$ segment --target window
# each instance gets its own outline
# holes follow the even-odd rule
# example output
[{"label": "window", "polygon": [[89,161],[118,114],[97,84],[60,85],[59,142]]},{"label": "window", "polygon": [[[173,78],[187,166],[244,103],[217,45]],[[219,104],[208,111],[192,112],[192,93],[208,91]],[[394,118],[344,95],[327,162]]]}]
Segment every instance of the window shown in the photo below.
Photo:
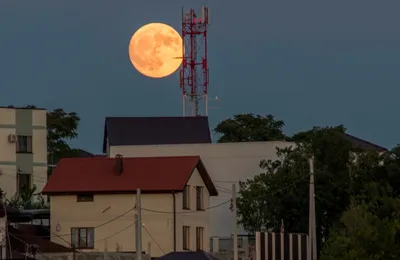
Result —
[{"label": "window", "polygon": [[20,193],[27,189],[30,189],[31,187],[31,174],[17,173],[17,185],[18,185],[17,189],[18,193]]},{"label": "window", "polygon": [[19,153],[32,153],[32,136],[26,136],[18,135],[16,145],[16,152]]},{"label": "window", "polygon": [[183,203],[182,208],[185,209],[190,209],[190,186],[186,185],[183,192]]},{"label": "window", "polygon": [[203,199],[203,187],[198,187],[200,186],[196,187],[196,209],[199,210],[204,210]]},{"label": "window", "polygon": [[94,197],[93,194],[78,194],[77,197],[77,202],[90,202],[94,201]]},{"label": "window", "polygon": [[203,244],[204,232],[204,228],[202,227],[196,227],[196,249],[197,251],[201,251],[204,250]]},{"label": "window", "polygon": [[94,247],[94,228],[71,228],[71,244],[77,249],[93,249]]},{"label": "window", "polygon": [[190,250],[190,227],[188,226],[183,226],[183,250]]}]

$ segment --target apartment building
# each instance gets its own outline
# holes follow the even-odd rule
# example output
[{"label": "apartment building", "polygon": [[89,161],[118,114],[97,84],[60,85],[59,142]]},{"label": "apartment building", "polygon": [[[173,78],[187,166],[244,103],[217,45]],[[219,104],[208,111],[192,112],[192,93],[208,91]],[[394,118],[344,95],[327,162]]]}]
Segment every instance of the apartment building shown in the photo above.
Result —
[{"label": "apartment building", "polygon": [[39,193],[42,190],[47,181],[47,143],[46,120],[46,110],[29,107],[10,107],[0,107],[0,187],[5,192],[8,198],[12,196],[24,187],[31,187],[35,184]]}]

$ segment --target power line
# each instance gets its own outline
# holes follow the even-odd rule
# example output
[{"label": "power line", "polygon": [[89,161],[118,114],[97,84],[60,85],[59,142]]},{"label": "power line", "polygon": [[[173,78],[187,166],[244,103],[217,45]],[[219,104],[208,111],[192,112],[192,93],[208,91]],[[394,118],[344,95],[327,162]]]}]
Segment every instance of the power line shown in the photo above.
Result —
[{"label": "power line", "polygon": [[231,195],[232,193],[232,191],[226,188],[222,187],[218,185],[215,185],[217,189],[218,190],[223,193],[227,193]]},{"label": "power line", "polygon": [[[71,249],[77,252],[82,253],[89,255],[87,252],[77,250],[74,245],[66,240],[61,236],[56,234],[50,230],[50,229],[45,226],[42,225],[42,227],[46,229],[46,230],[50,232],[50,234],[51,234],[59,238],[70,246]],[[32,216],[29,217],[33,220]]]},{"label": "power line", "polygon": [[213,180],[214,183],[228,183],[229,184],[238,183],[238,181],[234,181],[222,180]]},{"label": "power line", "polygon": [[[311,174],[306,174],[308,175],[303,176],[297,180],[276,190],[272,191],[267,194],[263,194],[262,197],[284,190],[296,184],[301,181],[305,178]],[[93,228],[98,228],[106,225],[118,219],[127,214],[135,209],[135,206],[122,214],[107,221]],[[109,238],[113,237],[121,233],[134,225],[136,223],[132,223],[120,230],[106,237],[94,241],[94,243],[105,240]],[[142,226],[146,232],[161,251],[165,254],[165,252],[146,227],[142,223]],[[75,248],[72,244],[63,238],[62,236],[72,235],[68,234],[58,235],[54,233],[48,228],[44,226],[50,233],[59,238],[71,246],[72,249],[75,250]],[[219,204],[209,207],[203,210],[210,210],[224,205],[232,202],[232,200],[228,200]],[[173,212],[160,211],[142,208],[143,210],[156,213],[168,214],[172,214]],[[191,211],[187,212],[175,212],[178,214],[184,214],[197,212],[199,211]],[[19,240],[27,245],[26,243],[18,238],[15,239]],[[78,252],[87,254],[85,252],[76,250]],[[2,207],[5,207],[4,202]],[[46,258],[42,253],[41,255]],[[31,217],[32,221],[34,219]],[[11,248],[11,244],[9,242],[10,246]],[[12,233],[11,236],[16,237],[12,235]]]},{"label": "power line", "polygon": [[[10,234],[10,236],[22,243],[26,246],[26,254],[30,251],[29,248],[31,248],[33,246],[38,246],[36,245],[29,244],[22,240],[16,236],[12,234]],[[36,249],[33,253],[29,254],[32,255],[38,254],[45,258],[45,259],[50,260],[49,258],[44,255],[40,252],[40,248],[39,247],[37,248],[33,247]],[[12,260],[12,252],[10,252],[11,258]]]},{"label": "power line", "polygon": [[[260,197],[264,197],[280,191],[282,191],[296,184],[302,180],[309,176],[309,174],[303,176],[297,180],[289,184],[266,194],[263,194],[254,198],[255,199],[259,198]],[[135,209],[135,206],[127,211],[101,224],[94,227],[94,229],[104,226],[110,223],[115,221],[120,218],[124,216]],[[204,211],[210,210],[224,205],[233,202],[230,200],[228,200],[213,206],[205,208]],[[122,232],[128,228],[134,225],[134,222],[123,229],[111,235],[96,241],[95,242],[101,241],[107,239],[116,235]],[[48,228],[44,226],[44,228],[48,230],[52,234],[57,237],[58,237],[64,241],[68,244],[72,246],[69,242],[62,238],[64,236],[70,236],[71,234],[72,233],[59,235],[54,233]],[[174,212],[162,211],[144,208],[142,208],[142,210],[155,213],[168,214],[173,214]],[[183,211],[179,212],[175,212],[177,214],[189,214],[198,212],[200,211]],[[151,235],[145,227],[146,232],[148,232],[150,236],[152,236]],[[2,207],[5,207],[4,203]],[[34,220],[32,216],[31,218],[33,220]],[[157,244],[156,240],[154,242]],[[161,248],[159,249],[163,251]]]},{"label": "power line", "polygon": [[[17,178],[18,173],[7,173],[3,171],[2,170],[2,175],[1,173],[0,177],[3,176],[15,179]],[[30,175],[31,175],[32,180],[39,182],[46,183],[47,183],[48,180],[44,179],[40,179],[34,176],[36,174],[31,174],[33,173],[29,174]]]},{"label": "power line", "polygon": [[[187,214],[196,213],[200,212],[196,210],[190,211],[186,211],[174,212],[162,211],[154,210],[150,209],[142,208],[142,210],[155,213],[166,214]],[[200,211],[205,211],[209,210],[222,206],[231,202],[231,200],[227,200],[227,201],[221,203],[210,207],[208,207]]]},{"label": "power line", "polygon": [[[94,227],[92,228],[96,229],[111,223],[124,216],[135,209],[135,206],[127,211],[109,220]],[[203,210],[204,211],[210,210],[224,205],[230,203],[230,200],[228,200],[214,206],[209,207]],[[143,210],[155,213],[168,214],[173,214],[173,212],[159,211],[158,210],[146,209],[142,208],[142,210]],[[43,227],[49,231],[55,236],[61,238],[61,237],[70,236],[71,234],[72,233],[62,234],[57,234],[53,233],[50,229],[44,226]],[[176,212],[177,214],[181,213],[182,214],[200,212],[198,211],[189,211],[187,212]],[[134,224],[131,224],[127,226],[127,228],[133,225]],[[31,216],[29,217],[33,220],[35,219]],[[122,229],[121,231],[116,233],[117,234],[123,231]],[[41,236],[44,237],[49,237],[47,236]]]},{"label": "power line", "polygon": [[[94,241],[95,243],[108,239],[117,235],[121,233],[131,227],[134,226],[135,223],[132,223],[117,232],[114,233],[108,236]],[[143,222],[142,224],[142,227],[162,252],[165,254],[165,252],[161,247],[154,237],[151,234],[145,226]]]},{"label": "power line", "polygon": [[[133,208],[132,208],[125,212],[109,220],[94,227],[92,228],[96,229],[106,225],[113,222],[129,213],[130,212],[136,209],[135,208],[134,206]],[[72,233],[68,233],[68,234],[55,235],[59,237],[64,236],[70,236],[71,234]],[[32,216],[31,218],[33,219]],[[48,230],[50,230],[49,228]]]},{"label": "power line", "polygon": [[94,241],[95,243],[98,242],[108,239],[117,235],[121,233],[131,227],[134,226],[135,223],[132,223],[130,224],[117,232],[114,233],[108,236]]},{"label": "power line", "polygon": [[[56,234],[50,230],[50,229],[45,226],[42,225],[43,229],[44,228],[48,231],[53,235],[59,238],[69,245],[71,248],[72,249],[80,253],[89,254],[83,251],[76,250],[74,245],[62,237],[64,236],[68,236],[72,234],[66,234],[60,235]],[[109,223],[110,223],[125,215],[135,209],[136,208],[131,208],[131,209],[116,217],[95,227],[96,228],[106,225]],[[35,219],[31,216],[29,217],[33,220]],[[38,236],[41,237],[48,237],[46,236]],[[122,230],[118,233],[120,233],[124,230]],[[106,237],[105,239],[107,239]]]},{"label": "power line", "polygon": [[[309,174],[303,176],[289,184],[280,188],[261,195],[254,198],[253,199],[261,198],[284,190],[290,187],[295,185],[309,176]],[[142,208],[142,210],[150,212],[158,213],[163,214],[173,214],[174,212],[162,211],[155,210],[144,208]],[[231,203],[231,200],[228,200],[218,204],[204,209],[205,211],[222,206],[226,204]],[[178,212],[175,212],[176,214],[189,214],[199,212],[197,211],[182,211]]]},{"label": "power line", "polygon": [[310,174],[307,174],[303,176],[289,184],[277,189],[261,195],[257,196],[251,199],[255,200],[254,199],[262,198],[266,196],[271,195],[278,192],[285,190],[290,187],[294,186],[295,185],[306,178],[310,176]]},{"label": "power line", "polygon": [[157,242],[151,234],[147,229],[143,223],[142,226],[146,232],[154,242],[161,251],[162,251],[165,255],[166,253]]}]

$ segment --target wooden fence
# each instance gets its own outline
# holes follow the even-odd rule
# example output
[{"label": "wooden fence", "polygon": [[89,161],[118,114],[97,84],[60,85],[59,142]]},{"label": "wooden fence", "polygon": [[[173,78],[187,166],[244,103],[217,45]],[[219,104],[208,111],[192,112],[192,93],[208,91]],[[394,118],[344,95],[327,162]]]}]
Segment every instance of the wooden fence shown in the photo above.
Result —
[{"label": "wooden fence", "polygon": [[307,260],[308,242],[308,236],[305,234],[279,233],[267,232],[256,232],[256,260]]}]

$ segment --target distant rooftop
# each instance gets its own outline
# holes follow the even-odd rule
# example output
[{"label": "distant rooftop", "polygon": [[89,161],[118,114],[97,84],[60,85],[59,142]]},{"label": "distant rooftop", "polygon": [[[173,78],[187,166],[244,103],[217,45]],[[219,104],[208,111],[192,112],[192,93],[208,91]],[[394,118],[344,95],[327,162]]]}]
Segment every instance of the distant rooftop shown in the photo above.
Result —
[{"label": "distant rooftop", "polygon": [[383,152],[388,151],[388,149],[384,147],[378,145],[359,138],[346,133],[345,136],[345,138],[349,141],[357,148],[370,150],[374,150],[379,152]]},{"label": "distant rooftop", "polygon": [[197,117],[107,117],[105,123],[103,145],[103,152],[106,152],[107,144],[106,142],[108,137],[109,145],[113,146],[148,145],[182,144],[211,143],[211,136],[209,126],[208,118],[199,116]]},{"label": "distant rooftop", "polygon": [[39,108],[35,106],[14,106],[11,105],[7,106],[0,106],[0,110],[1,108],[6,109],[20,109],[35,110],[47,110],[44,108]]}]

